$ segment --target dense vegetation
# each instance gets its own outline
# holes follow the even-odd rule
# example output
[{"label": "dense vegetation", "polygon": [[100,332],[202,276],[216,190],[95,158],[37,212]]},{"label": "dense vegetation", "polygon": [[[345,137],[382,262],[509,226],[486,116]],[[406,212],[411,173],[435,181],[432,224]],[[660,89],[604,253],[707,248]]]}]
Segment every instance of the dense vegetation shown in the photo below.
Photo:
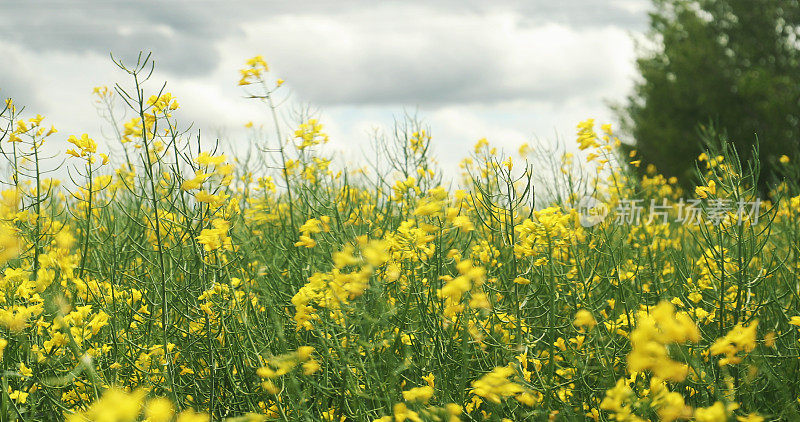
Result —
[{"label": "dense vegetation", "polygon": [[[374,167],[336,168],[325,149],[324,127],[311,116],[301,116],[296,128],[286,129],[272,98],[283,81],[273,79],[261,57],[248,60],[240,84],[266,110],[264,125],[253,125],[254,149],[247,162],[211,149],[172,117],[179,104],[164,89],[150,92],[148,59],[123,68],[131,77],[130,88],[96,89],[97,101],[109,110],[122,103],[135,117],[123,122],[111,121],[120,141],[116,155],[87,135],[69,136],[70,149],[44,158],[43,147],[60,136],[41,116],[24,115],[10,99],[5,104],[0,146],[8,162],[2,197],[0,316],[3,373],[0,413],[9,420],[86,420],[109,421],[281,420],[380,421],[691,419],[702,421],[798,419],[800,352],[798,186],[776,185],[770,198],[757,198],[758,162],[743,163],[728,145],[699,156],[698,188],[688,193],[650,167],[641,178],[627,169],[640,163],[622,152],[610,126],[587,121],[578,126],[579,155],[545,156],[525,145],[514,158],[480,140],[463,163],[464,176],[457,189],[447,189],[431,155],[432,140],[422,125],[413,121],[402,122],[378,149]],[[72,181],[59,182],[42,170],[64,157]],[[605,221],[583,211],[584,195],[607,205]],[[534,178],[544,174],[549,182],[534,201]],[[650,206],[668,204],[651,220]],[[786,172],[794,166],[783,156]]]},{"label": "dense vegetation", "polygon": [[685,188],[690,183],[694,165],[684,157],[699,155],[703,151],[702,134],[710,130],[718,131],[749,160],[751,151],[750,146],[758,139],[761,146],[758,157],[761,163],[761,192],[766,194],[768,183],[779,177],[782,165],[778,160],[783,153],[792,156],[800,153],[800,83],[800,49],[797,42],[800,25],[800,1],[746,0],[655,0],[647,40],[642,44],[637,66],[640,76],[633,94],[620,111],[626,126],[644,162],[656,165],[663,175],[679,177]]}]

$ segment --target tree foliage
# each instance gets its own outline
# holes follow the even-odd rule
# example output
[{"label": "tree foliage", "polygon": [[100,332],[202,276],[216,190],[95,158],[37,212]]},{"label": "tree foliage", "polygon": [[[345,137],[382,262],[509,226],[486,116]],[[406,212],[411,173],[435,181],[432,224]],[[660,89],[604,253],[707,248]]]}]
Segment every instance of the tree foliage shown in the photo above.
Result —
[{"label": "tree foliage", "polygon": [[800,50],[800,3],[794,0],[655,0],[655,7],[650,16],[650,29],[645,43],[641,43],[637,66],[641,76],[626,103],[618,109],[623,125],[635,141],[635,147],[644,163],[653,164],[664,174],[678,177],[685,186],[691,182],[693,160],[703,149],[702,132],[712,129],[749,159],[754,141],[760,142],[759,158],[763,164],[761,179],[765,183],[775,175],[779,157],[784,154],[796,157],[800,147]]}]

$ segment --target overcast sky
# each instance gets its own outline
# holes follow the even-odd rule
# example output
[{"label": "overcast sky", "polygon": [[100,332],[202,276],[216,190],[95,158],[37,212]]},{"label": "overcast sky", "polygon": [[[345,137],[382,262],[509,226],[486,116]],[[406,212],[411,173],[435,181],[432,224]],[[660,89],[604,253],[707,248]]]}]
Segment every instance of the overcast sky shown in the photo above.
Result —
[{"label": "overcast sky", "polygon": [[109,58],[109,53],[128,61],[141,50],[152,51],[157,67],[154,82],[168,81],[168,88],[182,103],[180,118],[209,134],[224,133],[234,144],[247,142],[242,127],[247,121],[269,124],[268,116],[257,104],[247,101],[237,83],[244,60],[260,53],[267,60],[275,76],[285,79],[292,103],[316,106],[331,138],[331,146],[355,162],[375,127],[390,128],[394,117],[414,111],[432,128],[434,150],[445,168],[452,168],[482,136],[510,150],[534,138],[554,143],[557,136],[571,143],[575,124],[588,117],[611,121],[607,101],[622,100],[630,91],[635,74],[633,37],[646,29],[649,0],[579,0],[392,2],[354,1],[316,2],[173,1],[1,0],[0,5],[0,97],[11,97],[31,113],[43,113],[60,131],[60,138],[85,132],[101,140],[101,122],[90,97],[93,86],[128,82]]}]

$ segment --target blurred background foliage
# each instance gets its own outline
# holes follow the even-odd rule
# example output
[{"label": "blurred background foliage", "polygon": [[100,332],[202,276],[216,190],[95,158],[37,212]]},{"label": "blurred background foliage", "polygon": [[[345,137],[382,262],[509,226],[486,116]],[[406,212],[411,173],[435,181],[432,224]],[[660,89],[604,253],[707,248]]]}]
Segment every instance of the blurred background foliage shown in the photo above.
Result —
[{"label": "blurred background foliage", "polygon": [[640,74],[633,92],[624,103],[615,107],[624,127],[635,143],[628,148],[637,150],[643,164],[639,169],[643,172],[650,163],[666,176],[676,176],[685,187],[692,185],[693,159],[704,149],[703,138],[732,142],[748,159],[756,140],[760,146],[758,154],[762,164],[760,190],[779,173],[778,157],[783,154],[796,155],[798,151],[800,104],[798,23],[800,19],[800,2],[793,0],[655,0],[647,38],[638,44],[637,68]]}]

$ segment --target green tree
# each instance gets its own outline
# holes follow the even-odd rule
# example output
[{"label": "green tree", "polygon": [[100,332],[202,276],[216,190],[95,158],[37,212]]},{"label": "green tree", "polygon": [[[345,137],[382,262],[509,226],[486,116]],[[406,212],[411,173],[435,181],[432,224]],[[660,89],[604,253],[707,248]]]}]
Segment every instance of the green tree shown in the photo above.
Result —
[{"label": "green tree", "polygon": [[760,143],[759,158],[763,164],[761,178],[764,183],[777,174],[778,158],[783,154],[796,157],[800,149],[800,19],[800,3],[796,0],[654,0],[654,10],[650,15],[650,30],[640,48],[637,64],[640,75],[633,93],[617,111],[643,162],[655,165],[664,175],[677,176],[685,186],[692,181],[693,160],[703,149],[702,130],[713,127],[724,141],[732,142],[745,159],[750,158],[753,142]]}]

